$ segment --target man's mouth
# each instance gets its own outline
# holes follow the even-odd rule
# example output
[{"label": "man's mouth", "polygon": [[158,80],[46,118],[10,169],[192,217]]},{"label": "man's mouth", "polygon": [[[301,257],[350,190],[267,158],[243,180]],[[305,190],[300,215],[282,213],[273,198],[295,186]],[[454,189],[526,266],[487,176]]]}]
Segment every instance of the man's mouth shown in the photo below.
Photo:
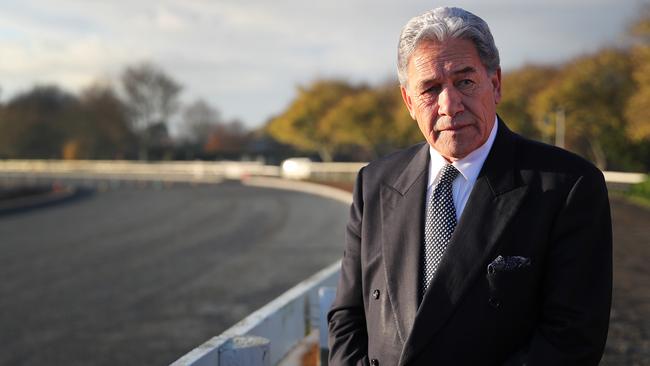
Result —
[{"label": "man's mouth", "polygon": [[443,132],[447,131],[448,132],[452,132],[457,131],[470,126],[469,124],[457,124],[459,125],[454,125],[448,126],[441,128],[437,129],[437,132]]}]

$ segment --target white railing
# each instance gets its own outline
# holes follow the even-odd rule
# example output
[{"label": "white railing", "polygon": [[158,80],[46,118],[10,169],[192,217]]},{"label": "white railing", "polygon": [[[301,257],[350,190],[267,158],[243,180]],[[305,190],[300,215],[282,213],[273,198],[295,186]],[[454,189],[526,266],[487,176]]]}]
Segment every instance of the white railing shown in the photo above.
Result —
[{"label": "white railing", "polygon": [[257,162],[184,162],[180,161],[168,162],[105,161],[73,160],[0,160],[0,173],[7,175],[27,175],[36,177],[41,176],[60,178],[150,180],[189,182],[215,182],[224,179],[239,179],[246,176],[280,176],[280,168],[276,166],[270,166]]},{"label": "white railing", "polygon": [[621,172],[609,171],[605,171],[603,172],[606,182],[613,183],[630,184],[634,184],[643,182],[646,178],[646,174],[640,173]]},{"label": "white railing", "polygon": [[[297,285],[222,333],[196,348],[172,364],[172,366],[232,366],[236,365],[259,366],[276,365],[311,332],[318,332],[321,336],[327,333],[322,330],[325,322],[324,315],[333,298],[333,289],[338,280],[340,261],[329,266]],[[331,289],[321,292],[319,297],[319,289]]]},{"label": "white railing", "polygon": [[292,158],[284,161],[281,166],[281,172],[283,177],[289,179],[304,179],[327,180],[350,181],[354,180],[358,171],[368,163],[364,162],[331,162],[327,163],[317,162],[312,162],[306,158]]},{"label": "white railing", "polygon": [[[281,167],[266,165],[260,162],[215,162],[197,161],[187,162],[183,161],[159,162],[118,161],[82,160],[0,160],[0,172],[6,176],[22,176],[64,178],[99,179],[121,179],[175,181],[190,182],[217,182],[223,179],[239,179],[251,176],[281,177],[299,179],[334,180],[353,180],[360,168],[368,163],[363,162],[349,163],[330,163],[310,162],[303,159],[297,159],[290,164],[285,164]],[[631,184],[639,183],[646,179],[646,174],[642,173],[604,171],[606,181],[610,183]]]}]

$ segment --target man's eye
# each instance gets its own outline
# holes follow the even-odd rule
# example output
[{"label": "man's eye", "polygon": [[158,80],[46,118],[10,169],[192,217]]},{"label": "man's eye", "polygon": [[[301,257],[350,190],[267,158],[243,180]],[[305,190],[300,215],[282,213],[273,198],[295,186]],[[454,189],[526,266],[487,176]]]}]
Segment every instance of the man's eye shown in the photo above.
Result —
[{"label": "man's eye", "polygon": [[432,86],[424,90],[421,94],[422,95],[427,95],[436,94],[436,95],[440,93],[440,87],[436,86]]},{"label": "man's eye", "polygon": [[473,80],[469,79],[463,79],[457,82],[457,87],[465,89],[473,87],[475,84]]}]

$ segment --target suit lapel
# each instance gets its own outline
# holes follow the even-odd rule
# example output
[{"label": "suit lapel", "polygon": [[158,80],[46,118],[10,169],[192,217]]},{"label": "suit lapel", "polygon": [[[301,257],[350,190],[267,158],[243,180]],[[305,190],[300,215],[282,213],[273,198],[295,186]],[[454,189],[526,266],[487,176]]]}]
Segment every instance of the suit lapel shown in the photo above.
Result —
[{"label": "suit lapel", "polygon": [[428,177],[427,173],[429,156],[428,144],[423,144],[410,161],[399,177],[393,182],[386,182],[382,184],[380,193],[382,221],[381,225],[382,251],[389,298],[398,326],[398,334],[403,343],[410,331],[416,314],[418,301],[418,282],[423,226],[424,199]]},{"label": "suit lapel", "polygon": [[479,175],[445,254],[416,314],[412,329],[404,347],[400,364],[407,364],[416,357],[444,325],[480,273],[485,272],[485,267],[491,258],[493,250],[502,232],[517,210],[527,190],[526,186],[518,185],[514,167],[515,146],[514,135],[500,122],[496,139]]}]

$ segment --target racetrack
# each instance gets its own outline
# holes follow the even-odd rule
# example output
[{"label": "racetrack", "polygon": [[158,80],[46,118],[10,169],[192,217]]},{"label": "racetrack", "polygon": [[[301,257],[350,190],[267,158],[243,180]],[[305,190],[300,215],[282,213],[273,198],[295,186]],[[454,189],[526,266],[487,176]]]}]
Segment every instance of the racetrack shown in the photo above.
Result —
[{"label": "racetrack", "polygon": [[[217,334],[297,283],[340,257],[347,214],[347,205],[321,198],[287,191],[245,187],[233,182],[210,186],[181,185],[150,187],[124,186],[50,206],[0,216],[0,365],[165,365]],[[650,365],[650,269],[650,210],[631,204],[620,198],[611,197],[614,232],[614,297],[608,341],[602,365]]]},{"label": "racetrack", "polygon": [[161,187],[157,188],[121,187],[45,208],[0,216],[0,365],[165,365],[217,334],[291,287],[339,258],[342,253],[344,227],[347,217],[347,206],[339,202],[295,192],[246,187],[236,183],[225,183],[217,185]]}]

